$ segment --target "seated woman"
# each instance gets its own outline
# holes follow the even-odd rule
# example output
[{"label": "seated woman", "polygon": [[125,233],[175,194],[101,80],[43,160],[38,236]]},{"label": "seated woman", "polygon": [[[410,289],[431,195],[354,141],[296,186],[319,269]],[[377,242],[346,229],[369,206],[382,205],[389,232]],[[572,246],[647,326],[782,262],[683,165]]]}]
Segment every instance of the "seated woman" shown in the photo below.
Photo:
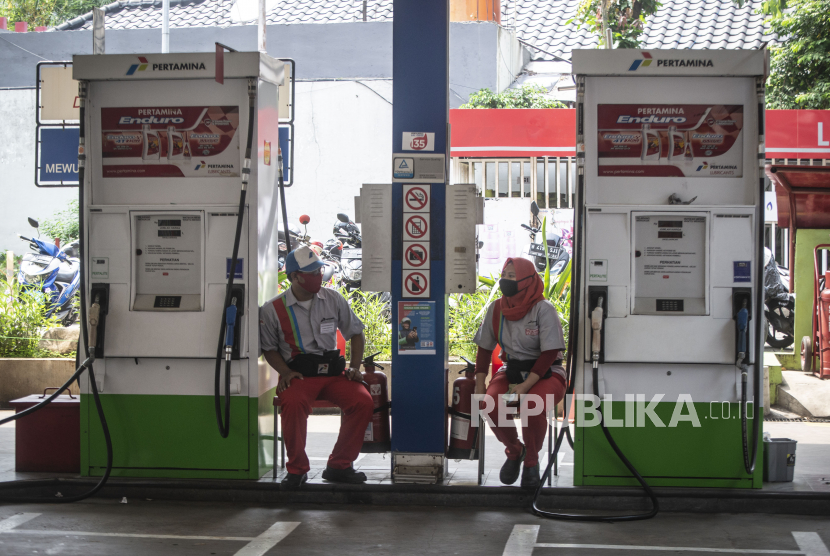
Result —
[{"label": "seated woman", "polygon": [[[544,296],[544,284],[530,260],[508,258],[504,266],[499,284],[503,297],[490,304],[473,342],[479,346],[476,361],[476,394],[484,394],[486,374],[489,370],[492,353],[498,343],[501,347],[501,358],[505,363],[504,367],[494,375],[486,390],[486,394],[495,399],[499,411],[490,413],[493,431],[498,440],[504,444],[507,460],[500,471],[500,481],[505,484],[513,484],[518,479],[521,466],[524,461],[521,483],[522,488],[535,490],[540,481],[538,454],[543,445],[547,427],[547,415],[564,396],[566,377],[561,355],[565,348],[563,333],[556,309]],[[503,396],[510,390],[512,394],[538,396],[537,403],[545,403],[544,411],[539,413],[537,407],[529,403],[522,407],[534,407],[524,418],[527,424],[522,430],[523,443],[519,440],[516,427],[511,420],[507,426],[500,426],[498,415],[506,414]]]}]

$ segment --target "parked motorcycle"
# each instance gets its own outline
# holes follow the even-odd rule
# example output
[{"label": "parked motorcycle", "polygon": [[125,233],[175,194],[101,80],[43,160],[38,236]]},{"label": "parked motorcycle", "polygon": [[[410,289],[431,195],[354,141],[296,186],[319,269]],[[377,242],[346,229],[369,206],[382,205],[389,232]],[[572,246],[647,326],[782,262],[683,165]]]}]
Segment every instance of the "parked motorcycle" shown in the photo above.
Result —
[{"label": "parked motorcycle", "polygon": [[[337,213],[338,222],[334,225],[333,230],[336,240],[341,246],[339,253],[340,274],[338,278],[338,285],[350,291],[361,289],[362,279],[362,238],[360,230],[347,214]],[[373,295],[383,302],[383,307],[381,311],[387,322],[391,322],[391,294],[387,292],[381,292]]]},{"label": "parked motorcycle", "polygon": [[531,225],[524,224],[520,225],[530,233],[531,244],[523,248],[521,257],[534,262],[537,272],[545,272],[546,264],[545,250],[547,250],[551,268],[550,275],[555,276],[562,272],[570,260],[570,255],[566,248],[565,241],[569,239],[565,233],[552,226],[547,226],[545,243],[536,243],[536,234],[540,233],[542,224],[538,217],[540,211],[537,204],[534,200],[531,204]]},{"label": "parked motorcycle", "polygon": [[789,293],[789,271],[778,266],[770,250],[765,247],[764,285],[765,313],[767,325],[766,343],[775,348],[782,349],[791,346],[794,342],[794,296]]},{"label": "parked motorcycle", "polygon": [[344,286],[349,290],[360,289],[362,278],[362,236],[356,224],[349,219],[348,215],[339,212],[337,216],[338,222],[334,224],[333,233],[342,246],[339,253],[339,262],[341,270],[339,278],[339,285]]},{"label": "parked motorcycle", "polygon": [[[25,294],[42,296],[46,303],[46,317],[56,316],[63,326],[69,326],[77,320],[78,315],[76,299],[79,295],[80,275],[79,242],[71,242],[65,250],[54,244],[45,242],[37,238],[30,238],[17,234],[21,239],[27,242],[34,253],[27,253],[22,258],[17,278]],[[37,230],[40,223],[28,217],[29,224]]]}]

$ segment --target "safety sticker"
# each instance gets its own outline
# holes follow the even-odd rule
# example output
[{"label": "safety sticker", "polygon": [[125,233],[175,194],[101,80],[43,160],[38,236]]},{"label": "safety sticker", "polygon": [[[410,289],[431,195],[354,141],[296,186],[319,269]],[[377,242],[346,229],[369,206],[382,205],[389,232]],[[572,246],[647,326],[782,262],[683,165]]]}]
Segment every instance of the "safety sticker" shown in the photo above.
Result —
[{"label": "safety sticker", "polygon": [[373,435],[373,423],[374,422],[370,421],[367,426],[367,428],[364,434],[364,442],[371,442],[374,440]]},{"label": "safety sticker", "polygon": [[470,425],[470,420],[453,415],[451,418],[451,437],[460,440],[466,440],[468,437]]}]

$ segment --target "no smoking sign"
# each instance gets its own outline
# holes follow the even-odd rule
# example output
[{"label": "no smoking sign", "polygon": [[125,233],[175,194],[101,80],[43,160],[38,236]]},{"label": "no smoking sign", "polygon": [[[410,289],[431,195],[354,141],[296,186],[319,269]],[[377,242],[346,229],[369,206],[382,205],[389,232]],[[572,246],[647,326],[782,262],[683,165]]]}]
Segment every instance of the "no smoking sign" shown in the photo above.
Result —
[{"label": "no smoking sign", "polygon": [[430,265],[429,242],[404,242],[403,269],[429,269]]},{"label": "no smoking sign", "polygon": [[429,212],[429,203],[430,185],[403,185],[404,203],[404,213],[414,213]]}]

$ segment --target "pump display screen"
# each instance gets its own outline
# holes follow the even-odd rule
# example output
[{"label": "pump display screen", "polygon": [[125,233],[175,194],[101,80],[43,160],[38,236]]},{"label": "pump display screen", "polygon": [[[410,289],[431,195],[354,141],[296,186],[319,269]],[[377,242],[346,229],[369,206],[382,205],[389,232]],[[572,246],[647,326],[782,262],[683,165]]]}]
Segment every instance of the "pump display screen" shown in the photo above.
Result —
[{"label": "pump display screen", "polygon": [[134,248],[135,292],[138,298],[147,297],[146,302],[155,308],[179,308],[180,304],[158,303],[159,296],[201,296],[202,282],[202,255],[203,217],[199,211],[188,214],[162,215],[134,215]]},{"label": "pump display screen", "polygon": [[669,312],[676,314],[705,314],[706,310],[706,216],[686,215],[668,218],[664,216],[634,214],[634,244],[635,296],[632,313],[637,314],[651,314]]}]

